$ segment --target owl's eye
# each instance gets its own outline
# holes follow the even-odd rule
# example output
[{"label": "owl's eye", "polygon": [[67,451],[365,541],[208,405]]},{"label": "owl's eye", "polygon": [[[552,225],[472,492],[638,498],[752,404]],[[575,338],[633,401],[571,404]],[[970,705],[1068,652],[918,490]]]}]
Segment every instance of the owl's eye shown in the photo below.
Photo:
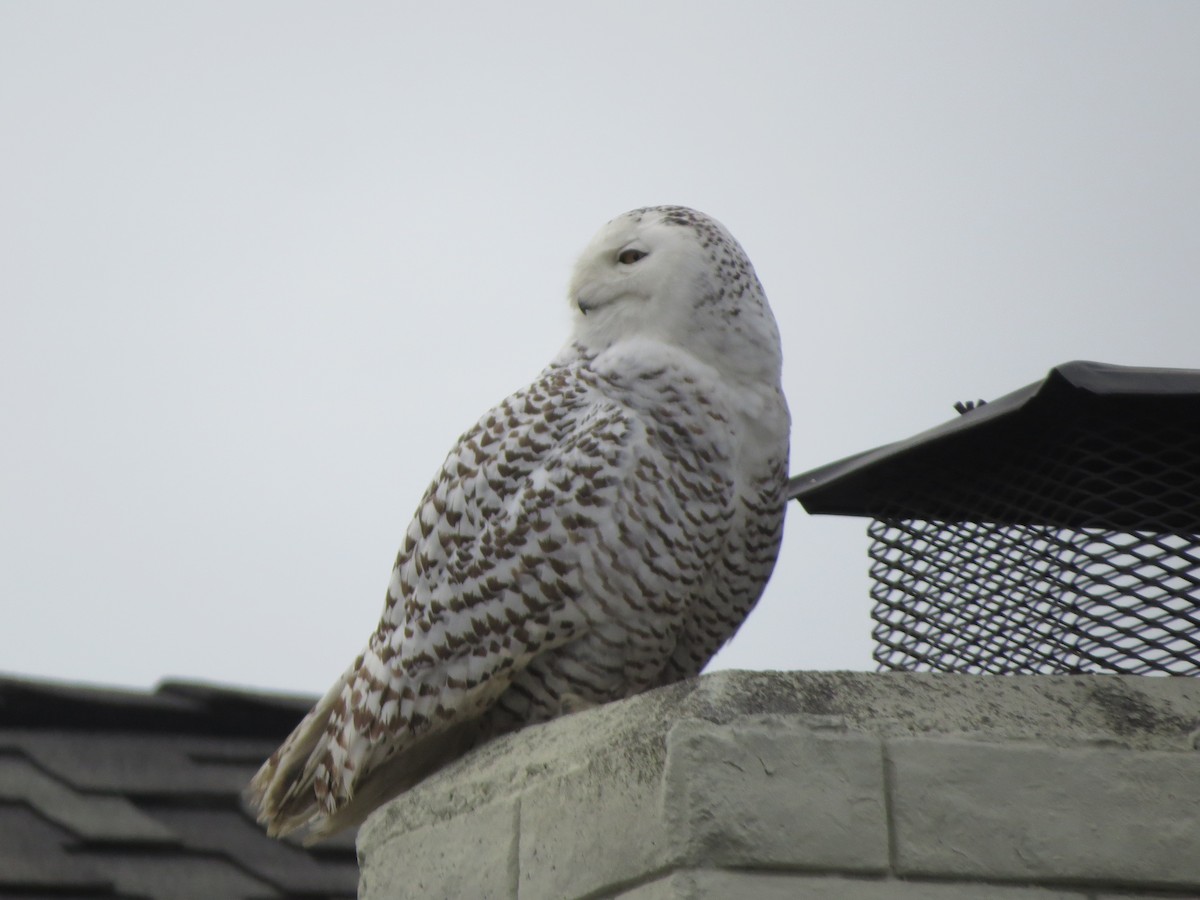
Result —
[{"label": "owl's eye", "polygon": [[627,248],[619,253],[617,258],[619,263],[626,265],[630,265],[640,260],[648,255],[645,251],[631,248]]}]

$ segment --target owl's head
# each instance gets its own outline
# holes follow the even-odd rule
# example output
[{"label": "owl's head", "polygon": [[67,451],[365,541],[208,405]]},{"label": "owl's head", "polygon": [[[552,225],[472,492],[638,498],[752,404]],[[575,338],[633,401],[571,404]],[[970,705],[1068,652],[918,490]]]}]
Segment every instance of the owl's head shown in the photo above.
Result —
[{"label": "owl's head", "polygon": [[659,340],[685,350],[735,380],[752,382],[779,381],[781,353],[778,329],[760,283],[746,254],[725,228],[714,219],[684,206],[659,206],[630,211],[606,223],[580,256],[570,283],[569,296],[573,311],[573,341],[596,353],[632,337]]}]

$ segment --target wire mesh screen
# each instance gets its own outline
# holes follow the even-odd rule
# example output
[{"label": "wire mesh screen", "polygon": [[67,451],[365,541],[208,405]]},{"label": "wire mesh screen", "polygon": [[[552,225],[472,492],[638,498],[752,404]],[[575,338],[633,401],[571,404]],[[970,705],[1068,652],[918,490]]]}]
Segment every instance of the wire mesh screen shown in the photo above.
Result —
[{"label": "wire mesh screen", "polygon": [[1115,406],[1084,406],[1052,423],[1055,441],[1018,440],[1002,454],[989,453],[985,437],[970,451],[939,461],[932,483],[928,465],[912,475],[909,500],[897,499],[869,525],[875,652],[880,669],[982,673],[1051,673],[1096,672],[1200,676],[1200,421],[1178,414],[1180,408],[1142,401]]},{"label": "wire mesh screen", "polygon": [[875,650],[873,654],[881,669],[1005,674],[1095,672],[1141,674],[1200,675],[1200,538],[1152,532],[1129,533],[1048,526],[876,519],[869,525]]}]

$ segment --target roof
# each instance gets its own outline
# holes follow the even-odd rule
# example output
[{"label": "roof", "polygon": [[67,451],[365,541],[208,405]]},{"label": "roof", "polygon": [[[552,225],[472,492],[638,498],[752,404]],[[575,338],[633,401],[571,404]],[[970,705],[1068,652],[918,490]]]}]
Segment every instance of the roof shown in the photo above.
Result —
[{"label": "roof", "polygon": [[241,802],[241,792],[255,771],[311,706],[314,698],[268,694],[191,683],[165,682],[149,693],[0,677],[0,898],[152,898],[156,900],[210,900],[214,898],[348,898],[356,895],[358,876],[353,831],[311,847],[267,837]]},{"label": "roof", "polygon": [[788,493],[811,513],[945,521],[986,521],[1009,524],[1042,524],[1122,530],[1200,531],[1200,370],[1125,367],[1077,360],[1054,367],[1044,379],[991,402],[967,409],[957,418],[915,436],[852,456],[791,478]]}]

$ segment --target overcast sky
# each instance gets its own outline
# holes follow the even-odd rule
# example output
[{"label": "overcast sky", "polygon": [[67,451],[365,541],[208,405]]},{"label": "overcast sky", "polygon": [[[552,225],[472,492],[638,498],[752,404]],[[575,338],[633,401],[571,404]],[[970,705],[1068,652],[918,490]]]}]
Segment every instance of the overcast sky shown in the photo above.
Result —
[{"label": "overcast sky", "polygon": [[[768,291],[783,337],[795,473],[952,419],[954,400],[994,397],[1041,378],[1051,366],[1078,357],[1122,364],[1200,367],[1200,2],[806,3],[605,2],[598,3],[0,2],[0,671],[143,687],[169,676],[308,692],[322,691],[356,654],[377,622],[394,553],[419,497],[455,438],[501,397],[531,380],[566,338],[565,285],[575,256],[602,223],[629,208],[666,202],[694,206],[722,220],[744,245]],[[865,521],[810,516],[793,506],[777,572],[758,609],[714,665],[750,668],[872,668]]]}]

